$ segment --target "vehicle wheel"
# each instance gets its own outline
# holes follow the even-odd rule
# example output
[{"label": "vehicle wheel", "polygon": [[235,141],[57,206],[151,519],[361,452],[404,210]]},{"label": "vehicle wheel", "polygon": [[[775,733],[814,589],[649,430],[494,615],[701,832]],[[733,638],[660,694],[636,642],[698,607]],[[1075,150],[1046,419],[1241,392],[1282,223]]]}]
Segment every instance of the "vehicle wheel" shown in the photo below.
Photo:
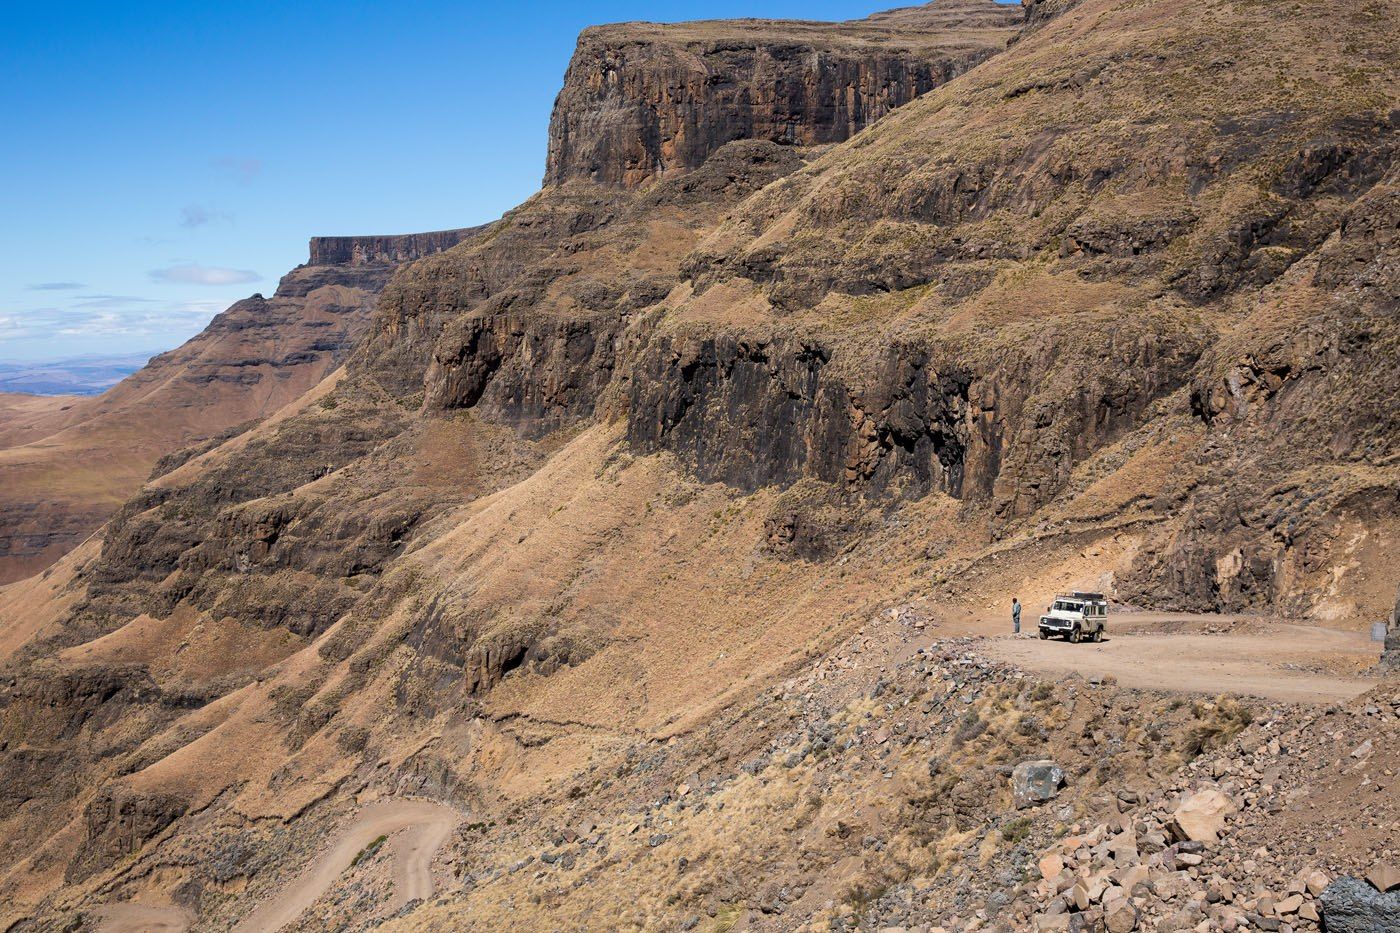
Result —
[{"label": "vehicle wheel", "polygon": [[1048,640],[1049,636],[1048,632],[1042,629],[1043,630],[1039,630],[1039,638],[1042,640]]},{"label": "vehicle wheel", "polygon": [[1093,642],[1098,643],[1102,642],[1104,632],[1102,628],[1099,628],[1094,634],[1092,640]]},{"label": "vehicle wheel", "polygon": [[1081,632],[1078,626],[1075,626],[1068,635],[1068,639],[1071,643],[1078,644],[1081,640]]}]

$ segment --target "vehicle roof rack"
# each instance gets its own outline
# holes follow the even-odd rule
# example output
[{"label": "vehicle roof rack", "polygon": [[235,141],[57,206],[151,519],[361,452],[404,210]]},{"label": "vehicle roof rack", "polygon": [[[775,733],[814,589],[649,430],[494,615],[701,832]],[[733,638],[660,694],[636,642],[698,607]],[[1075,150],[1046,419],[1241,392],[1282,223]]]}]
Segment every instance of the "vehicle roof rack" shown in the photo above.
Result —
[{"label": "vehicle roof rack", "polygon": [[1073,596],[1077,598],[1089,600],[1105,600],[1104,594],[1095,592],[1088,592],[1074,591]]}]

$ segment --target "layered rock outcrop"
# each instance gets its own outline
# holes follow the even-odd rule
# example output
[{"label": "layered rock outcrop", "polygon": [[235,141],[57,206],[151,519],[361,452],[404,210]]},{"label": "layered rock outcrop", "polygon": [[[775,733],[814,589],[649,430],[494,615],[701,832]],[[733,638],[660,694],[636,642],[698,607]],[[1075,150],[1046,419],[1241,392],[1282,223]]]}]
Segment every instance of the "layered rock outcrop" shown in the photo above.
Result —
[{"label": "layered rock outcrop", "polygon": [[357,266],[381,264],[394,265],[417,260],[452,247],[480,231],[480,227],[412,234],[380,236],[339,236],[310,238],[308,265],[348,265]]},{"label": "layered rock outcrop", "polygon": [[629,380],[628,437],[641,450],[670,450],[703,476],[749,490],[815,478],[863,495],[917,497],[935,492],[989,502],[1006,522],[1031,514],[1064,489],[1076,464],[1141,425],[1150,405],[1184,385],[1205,344],[1203,332],[1159,322],[1124,322],[1115,338],[1089,348],[1077,327],[1049,330],[1035,344],[998,346],[993,354],[963,343],[939,347],[920,342],[896,343],[868,356],[819,337],[765,340],[744,335],[696,336],[658,332],[635,363],[636,374]]},{"label": "layered rock outcrop", "polygon": [[899,106],[961,74],[1005,45],[1019,24],[1019,10],[988,0],[942,0],[932,4],[840,24],[751,20],[665,25],[630,23],[587,29],[581,36],[551,118],[545,184],[579,180],[632,188],[662,174],[694,169],[725,143],[747,138],[803,146],[844,141]]},{"label": "layered rock outcrop", "polygon": [[1021,0],[1021,4],[1025,10],[1025,19],[1027,31],[1037,28],[1076,5],[1081,0]]}]

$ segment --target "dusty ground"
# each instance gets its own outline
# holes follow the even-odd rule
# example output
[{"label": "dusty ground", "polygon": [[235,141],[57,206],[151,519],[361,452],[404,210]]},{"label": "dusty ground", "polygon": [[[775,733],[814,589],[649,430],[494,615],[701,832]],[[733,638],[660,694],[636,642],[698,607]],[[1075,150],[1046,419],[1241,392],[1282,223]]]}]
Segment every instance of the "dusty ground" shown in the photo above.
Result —
[{"label": "dusty ground", "polygon": [[[1118,685],[1103,694],[1111,709],[1139,705],[1156,715],[1181,717],[1189,708],[1162,698],[1162,694],[1242,694],[1292,704],[1305,717],[1307,705],[1339,702],[1376,686],[1377,680],[1356,673],[1375,653],[1361,635],[1249,617],[1131,612],[1111,617],[1108,639],[1095,645],[1012,637],[998,619],[967,617],[940,623],[905,605],[879,614],[849,639],[797,671],[771,699],[747,713],[735,710],[719,717],[739,716],[718,747],[700,742],[708,757],[729,758],[784,722],[788,697],[803,697],[801,708],[846,709],[832,723],[875,721],[854,731],[864,748],[834,759],[836,785],[849,800],[849,821],[866,820],[873,832],[890,820],[891,833],[912,817],[884,812],[888,793],[907,794],[918,776],[892,758],[886,736],[902,741],[903,727],[880,726],[884,713],[861,694],[873,683],[894,682],[896,690],[920,689],[910,681],[927,657],[962,658],[954,663],[975,670],[978,656],[1010,663],[1029,673],[1000,674],[1006,684],[1035,684],[1035,672],[1058,678],[1069,673],[1068,696],[1090,676],[1114,675]],[[480,864],[461,846],[482,823],[454,833],[463,819],[456,810],[426,801],[403,798],[375,801],[353,813],[318,848],[318,854],[235,928],[240,931],[339,928],[363,899],[372,895],[375,916],[389,917],[410,900],[467,896],[475,882],[463,865]],[[765,820],[778,819],[788,805],[809,808],[818,774],[805,765],[790,774],[770,768],[753,780],[740,776],[730,789],[722,784],[715,803],[728,802],[733,816],[709,829],[698,808],[693,816],[667,808],[668,818],[653,825],[649,816],[639,829],[629,814],[655,805],[618,802],[614,794],[583,802],[599,821],[598,838],[610,838],[618,856],[637,859],[644,874],[656,840],[676,835],[692,859],[712,844],[722,851],[743,850],[739,840]],[[562,895],[551,880],[558,867],[541,862],[522,873],[497,871],[469,901],[470,911],[435,915],[424,929],[442,929],[459,922],[476,930],[498,910],[521,912],[499,915],[504,928],[527,928],[535,914],[507,892],[546,891],[539,907]],[[137,902],[102,907],[98,931],[187,930],[190,918],[175,908]],[[861,909],[863,880],[872,869],[846,859],[831,878],[793,889],[806,893],[791,909],[822,910],[821,903],[853,901]],[[762,911],[737,914],[721,912],[699,929],[789,929],[785,918],[775,928]],[[528,859],[531,838],[541,832],[559,842],[559,831],[526,820],[518,840],[480,859]],[[664,743],[679,762],[666,770],[697,768],[701,776],[714,764],[686,749],[702,732]],[[953,879],[935,874],[922,895],[930,905],[945,902],[937,887]],[[976,839],[954,830],[939,846],[972,846]],[[1359,836],[1343,848],[1363,861],[1371,848]],[[1151,786],[1171,772],[1151,769],[1132,786]],[[975,769],[980,753],[969,744],[961,767]],[[586,897],[574,907],[596,921]],[[658,789],[643,782],[632,791],[655,794]],[[600,815],[614,805],[620,810],[610,822]],[[976,848],[987,854],[997,849],[984,839]],[[684,874],[656,885],[684,884]],[[771,742],[776,749],[788,742],[781,734]],[[682,786],[697,787],[701,780],[690,776]],[[535,803],[523,797],[516,806],[533,808]],[[821,838],[838,843],[827,827]],[[444,854],[444,844],[455,839],[453,851]],[[569,825],[555,812],[555,825]]]},{"label": "dusty ground", "polygon": [[[999,890],[1013,897],[1037,849],[1125,811],[1121,791],[1156,808],[1204,774],[1228,775],[1214,759],[1191,763],[1202,750],[1225,749],[1236,758],[1232,738],[1262,750],[1275,735],[1284,740],[1285,756],[1257,766],[1267,776],[1276,760],[1290,776],[1284,812],[1266,796],[1251,821],[1285,820],[1297,828],[1268,859],[1267,886],[1282,893],[1289,873],[1311,865],[1352,873],[1383,854],[1389,812],[1330,810],[1327,819],[1344,830],[1333,839],[1318,836],[1319,808],[1305,792],[1313,781],[1330,780],[1332,755],[1347,756],[1370,728],[1365,698],[1349,703],[1350,711],[1266,699],[1194,698],[1069,675],[1049,677],[984,658],[984,650],[1011,639],[937,636],[919,611],[897,606],[741,707],[722,713],[708,726],[663,742],[641,743],[616,770],[606,757],[576,779],[584,794],[554,792],[516,801],[504,825],[466,831],[450,857],[464,884],[393,929],[587,929],[814,930],[940,925],[949,930],[985,929],[996,912],[983,898]],[[1066,766],[1070,783],[1053,807],[1013,810],[1003,788],[1012,763],[1030,758],[1053,758]],[[1288,755],[1293,731],[1317,720],[1328,733],[1327,747],[1300,751],[1312,773],[1305,777]],[[1261,843],[1246,836],[1219,865],[1224,873]]]},{"label": "dusty ground", "polygon": [[1073,645],[1058,639],[1042,640],[1035,636],[1030,612],[1023,616],[1023,636],[995,632],[994,623],[982,622],[974,630],[989,637],[982,650],[992,657],[1049,674],[1113,675],[1124,686],[1210,695],[1229,693],[1302,703],[1330,703],[1355,697],[1374,686],[1376,680],[1361,673],[1374,665],[1380,648],[1362,633],[1239,617],[1162,613],[1136,613],[1111,616],[1104,642]]},{"label": "dusty ground", "polygon": [[98,933],[181,933],[189,927],[192,918],[186,911],[172,907],[157,907],[133,903],[108,906],[96,911]]}]

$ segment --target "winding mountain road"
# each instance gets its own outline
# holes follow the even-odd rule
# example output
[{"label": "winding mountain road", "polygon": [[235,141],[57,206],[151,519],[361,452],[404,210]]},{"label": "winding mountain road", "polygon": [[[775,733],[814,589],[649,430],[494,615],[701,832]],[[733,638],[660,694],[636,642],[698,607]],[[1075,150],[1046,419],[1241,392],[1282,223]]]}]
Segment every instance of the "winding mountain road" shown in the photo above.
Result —
[{"label": "winding mountain road", "polygon": [[394,897],[389,906],[391,913],[414,899],[426,899],[433,894],[432,859],[461,818],[458,812],[444,805],[421,800],[390,800],[373,804],[359,811],[337,835],[333,844],[275,896],[260,906],[234,928],[235,933],[271,933],[294,921],[336,882],[360,850],[380,836],[391,836],[387,843],[393,862]]}]

